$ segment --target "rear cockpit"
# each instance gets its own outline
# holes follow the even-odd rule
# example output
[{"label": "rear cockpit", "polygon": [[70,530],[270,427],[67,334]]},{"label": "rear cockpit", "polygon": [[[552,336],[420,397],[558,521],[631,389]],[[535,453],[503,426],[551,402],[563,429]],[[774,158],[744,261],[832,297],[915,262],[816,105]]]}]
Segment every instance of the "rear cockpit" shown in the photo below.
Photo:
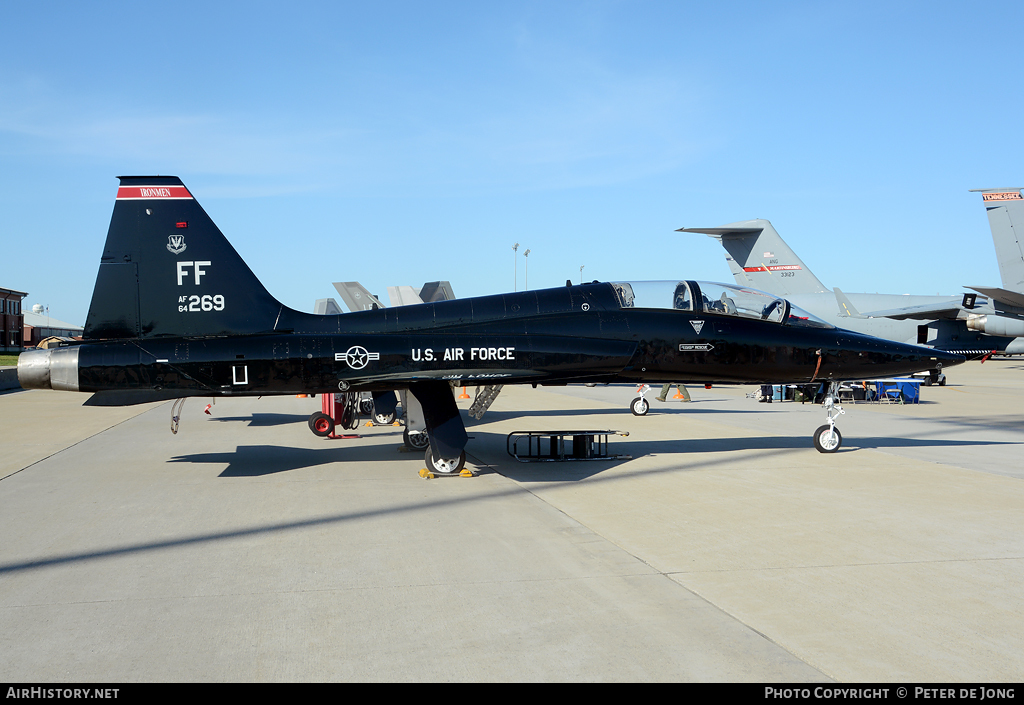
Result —
[{"label": "rear cockpit", "polygon": [[793,305],[788,301],[758,290],[718,283],[701,281],[651,281],[647,282],[612,282],[613,287],[623,308],[668,309],[733,316],[791,325],[830,328],[834,326]]}]

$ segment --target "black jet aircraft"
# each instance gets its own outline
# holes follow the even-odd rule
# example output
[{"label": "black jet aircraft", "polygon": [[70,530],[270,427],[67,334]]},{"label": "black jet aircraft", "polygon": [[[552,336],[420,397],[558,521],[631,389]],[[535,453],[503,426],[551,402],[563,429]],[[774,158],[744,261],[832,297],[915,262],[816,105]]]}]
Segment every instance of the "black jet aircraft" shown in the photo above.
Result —
[{"label": "black jet aircraft", "polygon": [[[964,361],[960,356],[838,329],[799,310],[784,299],[742,287],[693,281],[585,284],[334,315],[316,315],[289,309],[271,296],[178,177],[163,176],[121,177],[82,341],[74,346],[23,352],[17,371],[22,387],[91,392],[87,405],[123,405],[196,396],[243,396],[407,390],[421,403],[429,439],[427,465],[439,472],[458,472],[464,462],[467,436],[451,385],[605,383],[831,383],[831,402],[840,381],[894,376]],[[837,407],[826,403],[829,423],[815,431],[815,446],[824,453],[837,450],[842,440],[833,422]]]}]

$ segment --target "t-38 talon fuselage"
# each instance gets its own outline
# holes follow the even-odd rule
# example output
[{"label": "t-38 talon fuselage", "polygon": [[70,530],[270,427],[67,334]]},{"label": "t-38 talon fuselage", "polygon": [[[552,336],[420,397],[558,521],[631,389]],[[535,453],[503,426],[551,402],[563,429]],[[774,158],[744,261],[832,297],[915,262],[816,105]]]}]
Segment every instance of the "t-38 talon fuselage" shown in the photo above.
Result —
[{"label": "t-38 talon fuselage", "polygon": [[451,390],[452,384],[560,384],[575,382],[801,383],[887,377],[958,363],[964,358],[935,350],[868,337],[822,323],[777,297],[741,287],[692,281],[587,284],[336,315],[306,314],[285,307],[271,296],[177,177],[122,177],[81,345],[23,353],[18,363],[21,386],[95,393],[86,404],[121,405],[187,397],[408,390],[421,403],[429,439],[428,460],[442,471],[459,467],[468,438]]}]

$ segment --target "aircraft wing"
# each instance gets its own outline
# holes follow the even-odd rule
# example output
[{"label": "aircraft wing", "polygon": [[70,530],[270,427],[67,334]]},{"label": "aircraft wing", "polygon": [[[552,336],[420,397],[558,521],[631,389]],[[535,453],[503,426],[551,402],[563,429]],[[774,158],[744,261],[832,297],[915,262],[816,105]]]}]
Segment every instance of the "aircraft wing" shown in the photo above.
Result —
[{"label": "aircraft wing", "polygon": [[867,312],[859,312],[848,298],[837,286],[834,291],[840,311],[839,316],[863,319],[872,318],[888,318],[898,320],[912,319],[929,321],[941,319],[955,320],[961,317],[962,305],[953,301],[924,304],[913,306]]},{"label": "aircraft wing", "polygon": [[929,304],[869,312],[862,315],[867,318],[888,318],[898,320],[912,319],[928,321],[942,319],[957,320],[960,316],[961,308],[960,304],[943,304]]}]

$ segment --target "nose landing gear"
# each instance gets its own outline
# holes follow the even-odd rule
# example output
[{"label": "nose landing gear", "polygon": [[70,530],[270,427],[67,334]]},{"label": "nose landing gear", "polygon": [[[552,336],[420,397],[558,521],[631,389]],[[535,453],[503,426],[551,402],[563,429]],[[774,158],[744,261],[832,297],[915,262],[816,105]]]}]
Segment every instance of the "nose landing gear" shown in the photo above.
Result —
[{"label": "nose landing gear", "polygon": [[832,453],[838,450],[842,442],[842,437],[839,431],[835,426],[835,418],[845,412],[838,403],[838,396],[839,382],[829,382],[824,401],[828,423],[819,427],[814,433],[813,439],[815,448],[822,453]]},{"label": "nose landing gear", "polygon": [[650,386],[646,384],[642,384],[638,387],[637,392],[640,396],[636,397],[630,404],[630,408],[633,414],[639,416],[647,415],[650,405],[645,396],[646,392],[650,390]]}]

